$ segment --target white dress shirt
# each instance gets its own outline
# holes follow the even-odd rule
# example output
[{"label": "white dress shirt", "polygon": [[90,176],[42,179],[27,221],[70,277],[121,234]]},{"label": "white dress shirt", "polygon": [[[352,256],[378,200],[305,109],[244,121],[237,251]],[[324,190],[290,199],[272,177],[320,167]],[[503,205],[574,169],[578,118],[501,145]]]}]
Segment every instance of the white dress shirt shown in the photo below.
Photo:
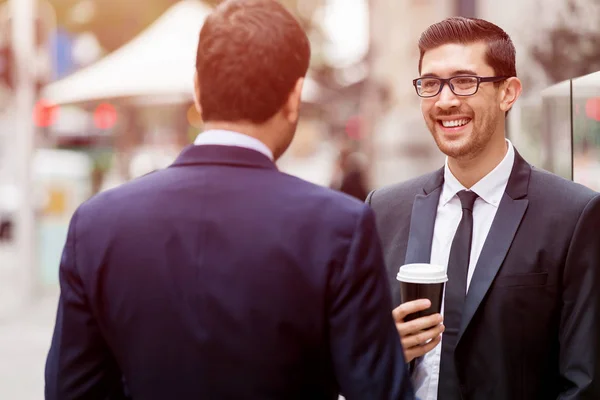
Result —
[{"label": "white dress shirt", "polygon": [[199,134],[194,142],[195,145],[215,145],[234,146],[246,148],[254,150],[263,154],[273,161],[274,157],[272,152],[264,143],[257,139],[241,133],[224,130],[209,130]]},{"label": "white dress shirt", "polygon": [[[506,139],[508,149],[504,158],[492,171],[469,189],[478,195],[473,208],[473,232],[470,259],[467,280],[467,292],[470,285],[476,264],[504,193],[514,162],[514,148],[510,141]],[[462,209],[460,200],[456,194],[460,191],[466,189],[449,170],[447,158],[444,170],[444,182],[438,205],[435,222],[431,253],[431,264],[447,265],[454,236],[462,217]],[[417,398],[424,400],[437,400],[437,394],[440,370],[441,352],[441,342],[431,351],[417,361],[412,376]]]}]

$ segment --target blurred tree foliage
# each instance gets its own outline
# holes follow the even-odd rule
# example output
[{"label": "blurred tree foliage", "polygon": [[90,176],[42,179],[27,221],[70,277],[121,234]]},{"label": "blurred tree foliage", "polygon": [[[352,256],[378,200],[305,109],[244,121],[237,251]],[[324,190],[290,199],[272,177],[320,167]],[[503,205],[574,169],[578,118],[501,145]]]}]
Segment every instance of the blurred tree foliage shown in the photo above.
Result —
[{"label": "blurred tree foliage", "polygon": [[[73,34],[85,32],[92,32],[97,38],[102,48],[107,52],[113,51],[126,43],[140,33],[164,13],[167,9],[180,0],[152,0],[148,1],[138,0],[39,0],[48,2],[55,8],[57,19],[57,24],[62,28]],[[327,38],[319,25],[314,23],[316,15],[325,0],[278,0],[294,13],[306,30],[311,40],[313,55],[311,62],[312,68],[318,75],[321,71],[326,74],[329,67],[326,63],[322,51]],[[74,16],[79,8],[83,7],[92,8],[89,19],[83,22]],[[224,0],[202,0],[206,4],[214,7]],[[8,2],[6,0],[0,0],[0,4]]]},{"label": "blurred tree foliage", "polygon": [[544,40],[534,44],[531,48],[531,55],[536,62],[540,64],[546,73],[551,83],[555,83],[588,74],[600,70],[600,0],[566,0],[567,13],[560,15],[557,23],[546,29],[540,37]]},{"label": "blurred tree foliage", "polygon": [[[109,52],[119,47],[132,38],[150,24],[177,0],[154,0],[150,1],[132,0],[40,0],[40,3],[45,2],[50,3],[55,11],[58,26],[74,34],[85,32],[91,32],[96,35],[102,47]],[[90,19],[84,23],[80,23],[74,16],[75,10],[87,2],[93,6],[93,12]],[[0,0],[0,4],[5,4],[9,0]]]}]

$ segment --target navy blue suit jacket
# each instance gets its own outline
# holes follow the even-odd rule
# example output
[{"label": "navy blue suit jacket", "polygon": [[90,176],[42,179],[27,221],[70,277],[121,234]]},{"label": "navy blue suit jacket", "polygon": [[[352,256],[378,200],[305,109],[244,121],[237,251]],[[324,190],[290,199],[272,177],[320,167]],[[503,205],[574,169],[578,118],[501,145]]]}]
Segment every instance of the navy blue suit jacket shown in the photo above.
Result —
[{"label": "navy blue suit jacket", "polygon": [[72,219],[60,267],[61,292],[54,335],[46,366],[46,398],[50,400],[81,399],[224,399],[336,399],[340,391],[349,399],[412,399],[399,337],[391,317],[392,302],[372,210],[358,201],[280,172],[266,156],[252,150],[236,147],[207,145],[187,147],[172,166],[96,196],[79,207]]}]

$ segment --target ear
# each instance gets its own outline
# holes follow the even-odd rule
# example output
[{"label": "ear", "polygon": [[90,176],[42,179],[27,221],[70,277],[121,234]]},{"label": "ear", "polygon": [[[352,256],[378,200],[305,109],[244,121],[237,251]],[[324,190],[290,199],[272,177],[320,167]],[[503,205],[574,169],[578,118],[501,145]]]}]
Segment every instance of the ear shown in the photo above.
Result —
[{"label": "ear", "polygon": [[297,81],[292,90],[284,107],[284,114],[286,118],[289,122],[294,123],[298,120],[299,116],[301,101],[301,97],[303,86],[304,80],[303,76],[297,80]]},{"label": "ear", "polygon": [[200,103],[200,96],[199,79],[197,71],[196,71],[194,75],[194,102],[196,110],[200,116],[201,118],[202,116],[202,109]]},{"label": "ear", "polygon": [[513,105],[520,96],[522,91],[522,85],[520,80],[516,77],[512,77],[507,79],[502,89],[499,94],[500,98],[500,107],[502,111],[506,112],[511,109]]}]

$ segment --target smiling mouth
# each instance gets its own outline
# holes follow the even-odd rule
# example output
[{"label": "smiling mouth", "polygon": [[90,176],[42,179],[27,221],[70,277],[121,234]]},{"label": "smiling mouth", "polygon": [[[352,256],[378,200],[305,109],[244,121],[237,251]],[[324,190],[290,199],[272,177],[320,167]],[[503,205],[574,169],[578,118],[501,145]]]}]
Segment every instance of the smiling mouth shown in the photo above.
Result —
[{"label": "smiling mouth", "polygon": [[463,119],[449,120],[439,120],[437,121],[442,127],[447,128],[459,128],[468,124],[471,120],[470,118],[461,118]]}]

